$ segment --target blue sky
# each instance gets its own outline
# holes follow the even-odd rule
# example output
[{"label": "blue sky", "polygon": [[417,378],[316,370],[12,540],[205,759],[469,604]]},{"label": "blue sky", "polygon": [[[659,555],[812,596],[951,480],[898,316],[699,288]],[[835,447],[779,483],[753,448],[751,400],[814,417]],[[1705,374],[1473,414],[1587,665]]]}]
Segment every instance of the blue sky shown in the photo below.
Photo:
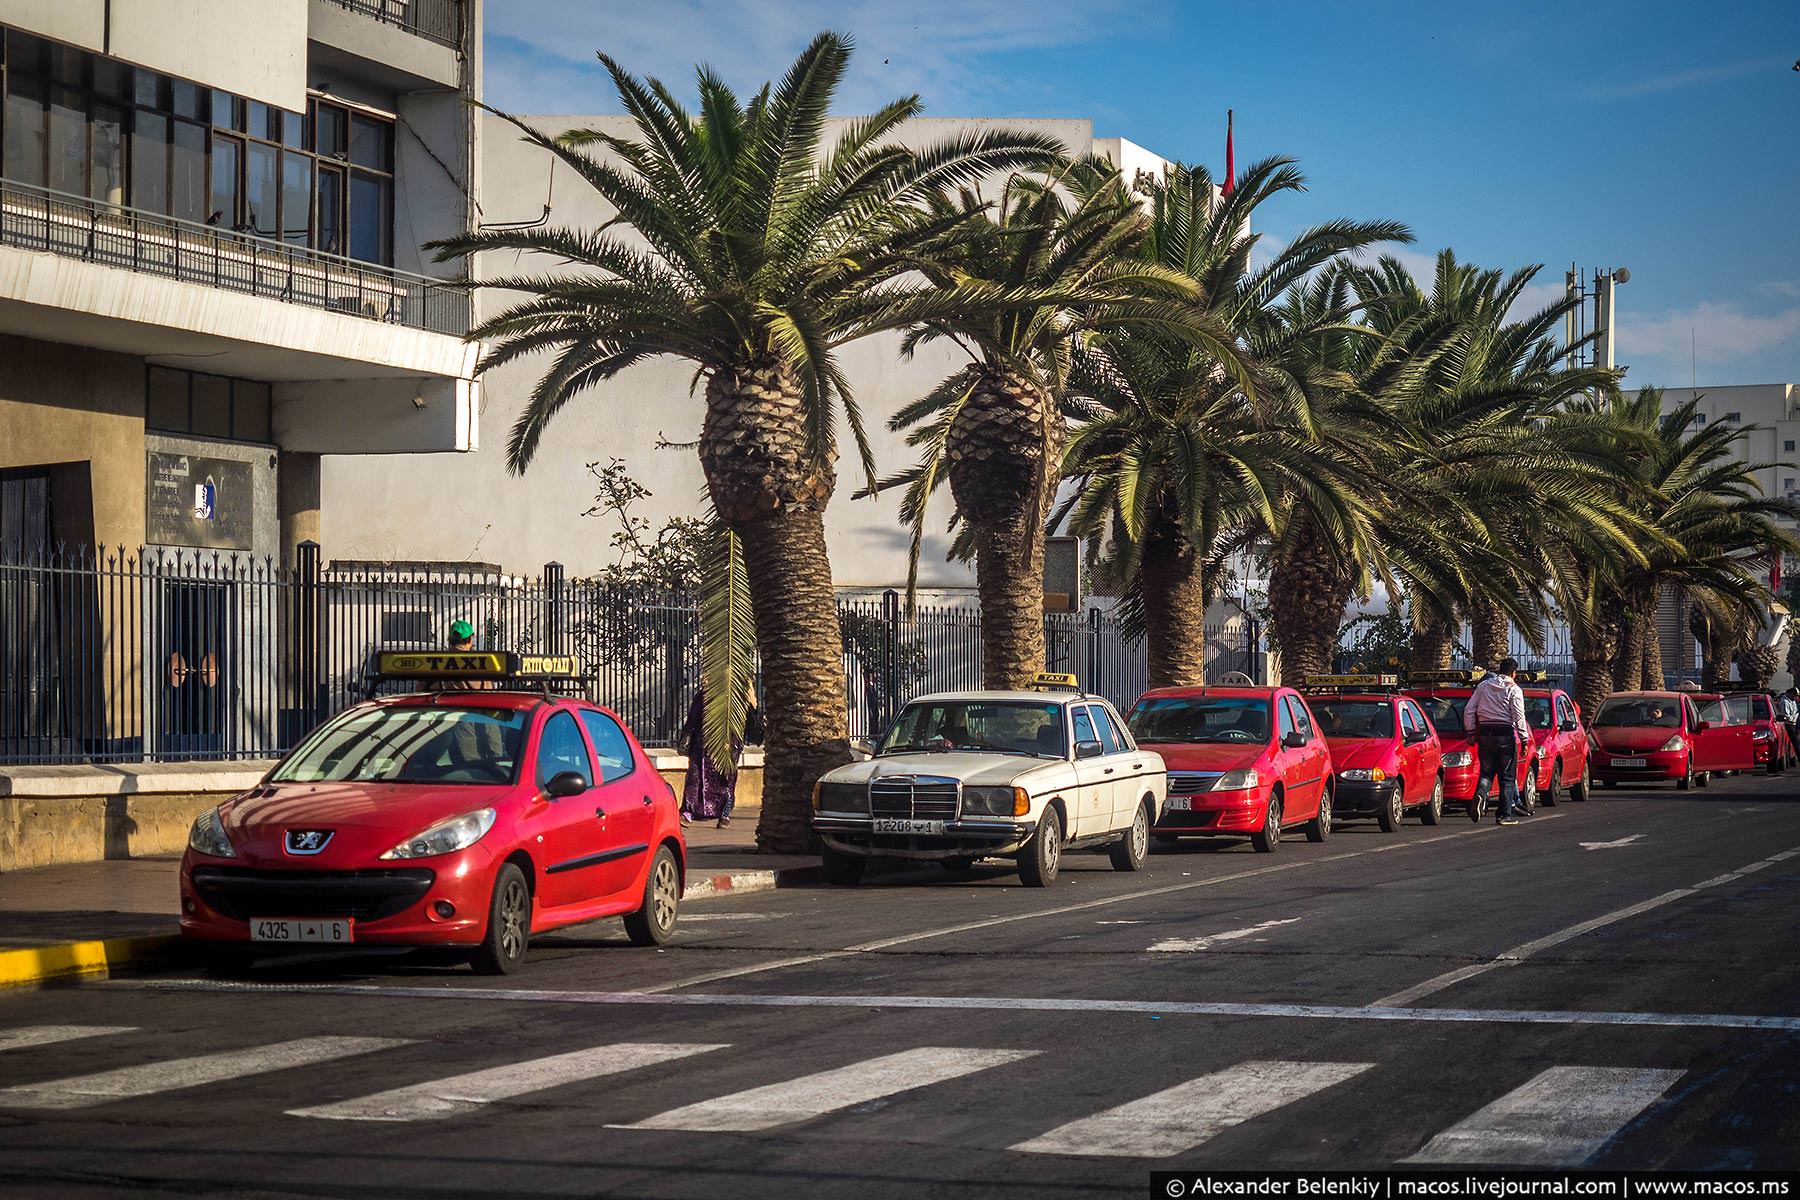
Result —
[{"label": "blue sky", "polygon": [[1263,209],[1261,229],[1282,240],[1329,216],[1401,219],[1418,237],[1404,257],[1422,272],[1440,246],[1487,267],[1546,264],[1533,298],[1553,298],[1568,264],[1630,267],[1633,280],[1619,291],[1620,356],[1631,384],[1800,382],[1800,15],[1796,0],[1655,0],[1482,4],[1312,0],[756,0],[487,0],[486,89],[491,104],[525,113],[599,113],[619,111],[594,49],[691,94],[692,64],[705,60],[746,91],[777,74],[820,28],[851,32],[860,47],[838,108],[858,113],[900,93],[920,92],[932,116],[1092,117],[1097,136],[1124,136],[1164,156],[1222,166],[1225,109],[1235,108],[1238,163],[1277,153],[1299,158],[1312,190]]}]

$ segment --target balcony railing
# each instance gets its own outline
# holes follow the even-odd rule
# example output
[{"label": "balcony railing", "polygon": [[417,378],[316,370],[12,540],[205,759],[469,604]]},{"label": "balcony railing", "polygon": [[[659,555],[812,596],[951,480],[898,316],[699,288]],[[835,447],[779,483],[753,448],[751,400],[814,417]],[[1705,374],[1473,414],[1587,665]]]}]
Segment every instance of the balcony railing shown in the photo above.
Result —
[{"label": "balcony railing", "polygon": [[463,33],[462,0],[330,0],[344,8],[402,28],[416,35],[456,49],[462,49]]},{"label": "balcony railing", "polygon": [[470,327],[470,298],[467,290],[434,279],[318,251],[15,182],[0,180],[0,244],[35,250],[433,332],[464,336]]}]

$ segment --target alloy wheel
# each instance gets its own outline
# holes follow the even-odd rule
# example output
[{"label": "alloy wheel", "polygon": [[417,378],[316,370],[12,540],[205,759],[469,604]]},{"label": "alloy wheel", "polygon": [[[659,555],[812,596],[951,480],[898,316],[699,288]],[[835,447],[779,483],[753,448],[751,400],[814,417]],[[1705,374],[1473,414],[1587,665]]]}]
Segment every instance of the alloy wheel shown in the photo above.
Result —
[{"label": "alloy wheel", "polygon": [[527,916],[529,909],[529,892],[523,880],[515,876],[507,880],[501,898],[499,916],[501,924],[499,947],[503,954],[510,959],[523,956],[527,934]]}]

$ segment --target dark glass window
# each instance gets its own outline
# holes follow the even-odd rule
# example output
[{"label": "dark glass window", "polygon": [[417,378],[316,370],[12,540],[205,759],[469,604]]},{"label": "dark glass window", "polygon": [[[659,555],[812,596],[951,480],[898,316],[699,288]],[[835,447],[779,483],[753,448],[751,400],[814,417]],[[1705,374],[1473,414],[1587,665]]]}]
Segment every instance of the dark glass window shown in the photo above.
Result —
[{"label": "dark glass window", "polygon": [[161,430],[186,431],[190,425],[189,400],[189,385],[191,376],[188,372],[153,366],[148,368],[146,422],[147,427]]},{"label": "dark glass window", "polygon": [[40,75],[46,71],[49,45],[41,39],[16,30],[9,30],[6,34],[6,60],[11,71]]},{"label": "dark glass window", "polygon": [[213,139],[210,199],[208,203],[207,223],[224,228],[235,228],[238,223],[239,201],[239,165],[241,143],[233,138],[215,135]]},{"label": "dark glass window", "polygon": [[216,89],[211,92],[211,122],[215,127],[227,129],[236,129],[240,127],[241,101],[229,92]]},{"label": "dark glass window", "polygon": [[249,231],[260,237],[275,239],[280,237],[282,230],[278,213],[278,149],[265,143],[251,142],[247,145],[244,189],[245,223]]},{"label": "dark glass window", "polygon": [[46,135],[45,88],[42,80],[12,72],[8,75],[4,122],[4,173],[7,178],[28,185],[42,185],[45,179]]},{"label": "dark glass window", "polygon": [[271,442],[271,387],[268,383],[244,380],[231,380],[232,406],[232,437],[240,440],[264,442]]},{"label": "dark glass window", "polygon": [[546,722],[538,746],[536,779],[539,787],[544,786],[552,776],[565,771],[576,771],[591,783],[595,777],[584,740],[574,717],[566,710],[553,713]]},{"label": "dark glass window", "polygon": [[204,120],[208,114],[210,96],[208,90],[186,80],[172,79],[170,83],[171,105],[173,112],[180,117],[197,120]]},{"label": "dark glass window", "polygon": [[344,172],[342,168],[321,164],[318,173],[316,246],[321,250],[334,254],[344,254],[343,238]]},{"label": "dark glass window", "polygon": [[231,381],[226,377],[198,374],[193,376],[192,399],[192,433],[223,438],[232,436],[231,419],[232,410],[231,395]]},{"label": "dark glass window", "polygon": [[280,115],[279,139],[285,146],[296,149],[303,149],[305,145],[305,120],[303,114],[283,111]]},{"label": "dark glass window", "polygon": [[241,128],[253,137],[264,138],[268,136],[269,108],[265,103],[247,99],[244,103],[244,123]]},{"label": "dark glass window", "polygon": [[49,48],[50,75],[53,81],[80,89],[87,82],[84,78],[84,67],[88,56],[75,47],[51,44]]},{"label": "dark glass window", "polygon": [[311,157],[293,152],[283,152],[281,156],[282,238],[288,243],[301,246],[309,245],[310,213],[313,191],[313,161]]},{"label": "dark glass window", "polygon": [[89,172],[90,196],[109,205],[119,206],[125,204],[125,109],[98,101],[94,104],[91,127]]},{"label": "dark glass window", "polygon": [[350,203],[350,257],[365,261],[385,264],[391,262],[391,218],[392,180],[358,171],[352,173]]},{"label": "dark glass window", "polygon": [[392,125],[357,112],[351,118],[350,160],[356,165],[383,171],[392,171],[391,135]]},{"label": "dark glass window", "polygon": [[582,709],[580,715],[599,762],[601,782],[611,782],[629,775],[634,768],[634,759],[628,738],[616,721],[604,713],[594,710]]},{"label": "dark glass window", "polygon": [[47,186],[54,190],[83,195],[87,194],[88,128],[85,98],[79,90],[69,87],[57,86],[52,88],[49,115],[49,171]]},{"label": "dark glass window", "polygon": [[197,123],[178,120],[173,123],[173,140],[171,146],[170,192],[170,214],[177,218],[197,222],[208,219],[207,195],[208,189],[207,177],[206,126]]},{"label": "dark glass window", "polygon": [[347,113],[342,108],[318,103],[315,107],[315,148],[320,155],[331,157],[344,157],[347,152]]},{"label": "dark glass window", "polygon": [[167,109],[168,105],[167,79],[155,72],[142,68],[136,68],[134,75],[134,97],[137,104],[143,107],[161,109]]},{"label": "dark glass window", "polygon": [[93,65],[94,90],[101,95],[119,99],[130,99],[131,82],[129,69],[125,64],[110,60],[96,58]]},{"label": "dark glass window", "polygon": [[140,110],[135,113],[131,152],[131,206],[157,213],[168,213],[169,202],[168,171],[168,119],[160,114]]}]

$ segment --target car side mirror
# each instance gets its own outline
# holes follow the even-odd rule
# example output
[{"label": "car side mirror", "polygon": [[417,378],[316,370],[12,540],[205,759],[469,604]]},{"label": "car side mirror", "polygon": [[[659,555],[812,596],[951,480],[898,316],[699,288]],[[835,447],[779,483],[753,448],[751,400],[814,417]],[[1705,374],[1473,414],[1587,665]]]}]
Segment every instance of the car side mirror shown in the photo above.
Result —
[{"label": "car side mirror", "polygon": [[1299,731],[1295,730],[1284,736],[1281,743],[1284,748],[1292,749],[1303,748],[1306,744],[1306,738]]},{"label": "car side mirror", "polygon": [[850,743],[852,750],[864,756],[873,757],[876,749],[875,739],[864,737],[851,739]]},{"label": "car side mirror", "polygon": [[1711,728],[1711,723],[1703,720],[1695,721],[1693,728],[1693,733],[1699,733],[1707,731]]},{"label": "car side mirror", "polygon": [[566,770],[553,775],[545,784],[545,793],[552,798],[563,798],[577,796],[588,790],[590,782],[581,772],[573,770]]},{"label": "car side mirror", "polygon": [[1104,752],[1104,746],[1098,741],[1081,741],[1076,743],[1075,754],[1077,759],[1086,759],[1101,756]]},{"label": "car side mirror", "polygon": [[1579,730],[1579,721],[1572,719],[1565,719],[1560,726],[1561,732],[1573,732]]}]

